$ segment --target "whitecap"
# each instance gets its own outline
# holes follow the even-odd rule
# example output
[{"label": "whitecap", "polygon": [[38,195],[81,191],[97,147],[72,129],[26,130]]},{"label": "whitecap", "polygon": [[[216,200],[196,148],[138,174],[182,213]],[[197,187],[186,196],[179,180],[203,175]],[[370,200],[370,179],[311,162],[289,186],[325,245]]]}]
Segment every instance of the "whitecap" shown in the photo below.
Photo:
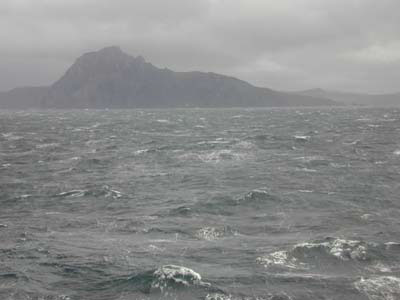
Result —
[{"label": "whitecap", "polygon": [[343,142],[343,144],[348,145],[357,145],[361,143],[361,140],[357,140],[359,139],[353,141],[349,141]]},{"label": "whitecap", "polygon": [[365,246],[360,243],[362,242],[358,241],[341,239],[336,239],[327,247],[329,248],[329,252],[336,257],[341,259],[344,260],[354,259],[365,260],[367,256],[367,250]]},{"label": "whitecap", "polygon": [[87,192],[86,190],[70,190],[72,191],[63,192],[56,195],[56,196],[61,197],[80,197],[84,196]]},{"label": "whitecap", "polygon": [[254,148],[255,145],[253,143],[246,141],[242,141],[238,142],[235,146],[236,147],[245,149],[249,149]]},{"label": "whitecap", "polygon": [[329,254],[339,259],[344,260],[356,259],[361,260],[366,260],[367,256],[367,250],[361,241],[341,239],[337,238],[332,239],[328,238],[326,242],[310,242],[312,243],[307,242],[298,244],[294,246],[294,251],[304,249],[322,248]]},{"label": "whitecap", "polygon": [[400,299],[400,279],[396,277],[392,276],[378,276],[380,277],[367,278],[369,279],[362,278],[358,281],[354,283],[356,289],[363,293],[371,300],[396,300]]},{"label": "whitecap", "polygon": [[139,155],[149,152],[149,149],[141,149],[134,152],[135,155]]},{"label": "whitecap", "polygon": [[152,252],[164,252],[165,250],[165,248],[156,246],[157,245],[150,244],[148,247],[148,249]]},{"label": "whitecap", "polygon": [[230,142],[231,141],[227,141],[222,139],[215,139],[217,140],[209,141],[201,141],[197,143],[198,145],[211,144],[229,144]]},{"label": "whitecap", "polygon": [[176,286],[182,286],[201,285],[204,283],[200,280],[202,279],[200,275],[194,271],[188,268],[180,266],[172,265],[165,265],[154,271],[153,276],[154,278],[151,284],[151,289],[158,289],[162,291],[171,287]]},{"label": "whitecap", "polygon": [[[257,262],[267,267],[272,266],[280,266],[292,269],[296,269],[300,266],[297,259],[293,257],[289,257],[289,253],[286,251],[277,251],[267,255],[257,258]],[[302,266],[304,267],[304,263]]]},{"label": "whitecap", "polygon": [[338,238],[328,238],[323,241],[318,242],[307,242],[296,244],[288,251],[283,250],[274,252],[258,258],[257,262],[267,267],[274,266],[278,266],[293,269],[309,269],[309,264],[302,261],[304,259],[316,258],[316,255],[313,251],[312,254],[309,250],[318,251],[319,255],[327,254],[333,257],[344,261],[353,260],[365,261],[367,258],[367,247],[360,241],[340,239]]},{"label": "whitecap", "polygon": [[295,135],[294,138],[296,141],[309,141],[311,137],[310,136],[302,135]]},{"label": "whitecap", "polygon": [[387,249],[400,248],[400,243],[398,242],[389,242],[385,243],[386,250]]},{"label": "whitecap", "polygon": [[103,195],[107,198],[108,197],[112,197],[113,199],[117,199],[122,197],[122,193],[120,191],[112,189],[110,186],[106,185],[105,185],[101,188],[103,188],[105,194]]},{"label": "whitecap", "polygon": [[77,157],[72,157],[68,160],[72,161],[76,161],[81,159],[81,157],[75,156]]},{"label": "whitecap", "polygon": [[361,219],[365,220],[369,220],[374,216],[372,214],[364,214],[360,216]]},{"label": "whitecap", "polygon": [[314,173],[318,171],[314,169],[304,168],[298,168],[296,169],[300,171]]},{"label": "whitecap", "polygon": [[223,232],[220,231],[213,227],[203,227],[196,232],[196,237],[209,241],[212,241],[217,239],[223,236]]},{"label": "whitecap", "polygon": [[377,262],[376,264],[372,266],[367,268],[368,269],[372,272],[376,272],[376,271],[384,273],[388,273],[392,272],[392,268],[380,262]]},{"label": "whitecap", "polygon": [[345,164],[334,163],[330,163],[329,165],[334,168],[342,168],[349,167],[349,165]]},{"label": "whitecap", "polygon": [[236,152],[232,150],[228,149],[221,149],[223,150],[218,150],[209,152],[201,153],[186,153],[182,155],[179,156],[179,159],[188,160],[199,160],[203,162],[210,163],[218,163],[222,161],[229,160],[235,160],[237,161],[242,160],[246,158],[246,155],[243,153]]},{"label": "whitecap", "polygon": [[213,294],[207,294],[205,298],[203,299],[206,300],[234,300],[231,295],[227,295],[219,293],[215,293]]},{"label": "whitecap", "polygon": [[157,119],[159,120],[155,120],[159,123],[164,123],[165,124],[170,123],[170,121],[166,119]]},{"label": "whitecap", "polygon": [[314,156],[305,156],[297,157],[294,159],[307,163],[315,161],[321,161],[325,159],[321,156],[316,155]]},{"label": "whitecap", "polygon": [[262,189],[256,189],[248,193],[243,197],[237,198],[236,201],[237,204],[244,203],[260,202],[269,201],[276,202],[281,201],[281,199],[271,194],[268,190]]},{"label": "whitecap", "polygon": [[37,150],[38,149],[53,148],[57,147],[61,144],[57,143],[46,143],[44,144],[36,145]]},{"label": "whitecap", "polygon": [[14,132],[11,132],[7,133],[3,133],[2,135],[6,140],[11,141],[15,141],[23,139],[23,137],[22,136],[18,136],[13,133]]}]

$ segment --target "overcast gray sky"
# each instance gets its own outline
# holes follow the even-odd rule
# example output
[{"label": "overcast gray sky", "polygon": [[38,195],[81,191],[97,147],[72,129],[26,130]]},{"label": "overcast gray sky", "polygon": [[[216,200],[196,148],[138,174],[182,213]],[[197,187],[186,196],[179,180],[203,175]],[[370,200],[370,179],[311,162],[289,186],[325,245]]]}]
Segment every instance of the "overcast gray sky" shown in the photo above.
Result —
[{"label": "overcast gray sky", "polygon": [[76,0],[0,0],[0,91],[23,85],[48,85],[55,81],[80,54],[112,45],[119,45],[125,51],[133,55],[141,55],[157,66],[181,71],[192,70],[212,71],[235,76],[257,85],[284,90],[306,89],[315,87],[376,93],[400,91],[400,0],[395,0]]}]

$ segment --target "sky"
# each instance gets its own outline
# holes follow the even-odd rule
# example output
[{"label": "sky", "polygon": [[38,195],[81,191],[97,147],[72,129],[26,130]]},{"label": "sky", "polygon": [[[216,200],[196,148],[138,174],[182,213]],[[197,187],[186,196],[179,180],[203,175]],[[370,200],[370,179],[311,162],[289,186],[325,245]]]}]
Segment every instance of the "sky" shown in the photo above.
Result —
[{"label": "sky", "polygon": [[113,45],[120,46],[124,51],[135,56],[141,55],[158,67],[181,71],[199,70],[215,72],[237,77],[258,86],[290,91],[314,88],[373,93],[385,93],[400,92],[400,0],[134,0],[0,0],[0,90],[7,90],[19,86],[49,85],[58,79],[79,55]]}]

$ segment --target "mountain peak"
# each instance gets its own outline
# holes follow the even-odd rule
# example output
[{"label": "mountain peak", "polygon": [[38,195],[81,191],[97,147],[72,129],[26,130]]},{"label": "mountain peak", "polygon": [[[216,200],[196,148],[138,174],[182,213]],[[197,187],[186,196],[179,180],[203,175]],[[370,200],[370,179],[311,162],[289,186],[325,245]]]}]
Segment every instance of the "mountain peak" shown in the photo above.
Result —
[{"label": "mountain peak", "polygon": [[77,61],[91,61],[96,64],[107,61],[109,63],[114,63],[116,64],[121,63],[125,65],[134,63],[140,65],[146,63],[146,61],[144,57],[140,55],[136,57],[130,55],[126,53],[118,46],[109,46],[96,51],[87,53],[81,56]]},{"label": "mountain peak", "polygon": [[128,57],[132,59],[133,57],[125,52],[118,46],[110,46],[101,49],[95,52],[87,53],[89,54],[93,54],[97,56],[103,57],[118,58],[126,58]]},{"label": "mountain peak", "polygon": [[101,49],[97,51],[89,52],[82,55],[78,60],[104,60],[104,59],[108,60],[112,59],[113,60],[118,59],[122,59],[126,60],[128,58],[133,59],[133,57],[129,55],[122,51],[120,47],[116,46],[110,46]]},{"label": "mountain peak", "polygon": [[194,72],[179,72],[167,71],[157,68],[140,56],[132,56],[124,52],[117,46],[109,46],[97,51],[87,53],[76,60],[63,76],[50,87],[42,102],[43,107],[74,108],[84,107],[92,108],[163,107],[183,107],[192,106],[197,107],[276,106],[301,105],[328,105],[333,104],[325,99],[320,99],[283,93],[263,88],[258,88],[238,79],[214,73]]},{"label": "mountain peak", "polygon": [[135,58],[136,62],[141,63],[146,63],[146,61],[144,57],[140,55]]},{"label": "mountain peak", "polygon": [[108,46],[103,48],[96,52],[103,53],[123,53],[123,52],[119,46]]}]

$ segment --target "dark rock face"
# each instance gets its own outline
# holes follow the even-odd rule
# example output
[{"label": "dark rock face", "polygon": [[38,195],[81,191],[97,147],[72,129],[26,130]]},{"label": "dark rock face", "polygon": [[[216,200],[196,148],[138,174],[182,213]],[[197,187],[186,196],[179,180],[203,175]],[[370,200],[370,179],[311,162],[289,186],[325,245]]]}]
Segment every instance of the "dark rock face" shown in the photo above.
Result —
[{"label": "dark rock face", "polygon": [[[174,72],[170,70],[157,68],[140,56],[134,57],[127,54],[117,47],[108,47],[96,52],[87,53],[78,58],[62,77],[41,94],[40,101],[36,100],[35,105],[39,102],[41,108],[152,108],[175,107],[217,107],[292,106],[315,105],[335,105],[333,101],[305,95],[296,95],[274,91],[269,89],[255,87],[246,82],[230,77],[213,73],[193,72]],[[28,100],[26,107],[30,107]]]}]

